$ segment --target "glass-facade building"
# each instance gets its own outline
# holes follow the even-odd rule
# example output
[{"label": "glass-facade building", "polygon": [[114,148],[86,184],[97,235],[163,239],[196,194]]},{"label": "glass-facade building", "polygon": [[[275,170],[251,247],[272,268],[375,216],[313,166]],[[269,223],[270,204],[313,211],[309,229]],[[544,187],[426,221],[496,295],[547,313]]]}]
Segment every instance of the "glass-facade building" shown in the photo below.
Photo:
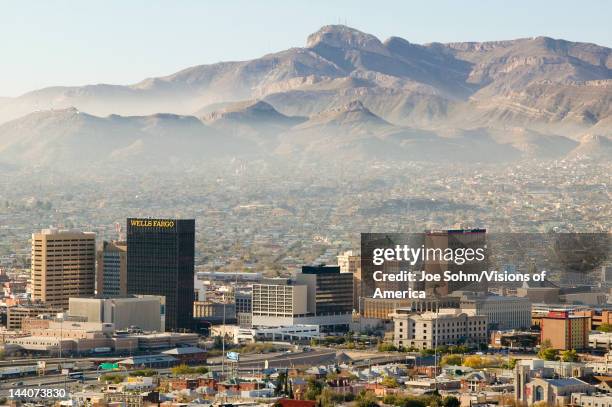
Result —
[{"label": "glass-facade building", "polygon": [[166,330],[173,331],[192,328],[193,322],[194,280],[195,223],[193,219],[181,220],[167,219],[127,218],[127,243],[128,247],[127,262],[127,288],[128,294],[139,294],[160,295],[165,297],[166,311]]},{"label": "glass-facade building", "polygon": [[315,276],[315,311],[317,316],[344,314],[351,314],[353,310],[353,275],[350,273],[340,273],[340,266],[302,266],[302,275],[311,275]]},{"label": "glass-facade building", "polygon": [[106,298],[126,296],[127,292],[126,285],[127,263],[127,246],[126,242],[118,241],[103,241],[101,249],[97,253],[97,265],[96,282],[97,296]]}]

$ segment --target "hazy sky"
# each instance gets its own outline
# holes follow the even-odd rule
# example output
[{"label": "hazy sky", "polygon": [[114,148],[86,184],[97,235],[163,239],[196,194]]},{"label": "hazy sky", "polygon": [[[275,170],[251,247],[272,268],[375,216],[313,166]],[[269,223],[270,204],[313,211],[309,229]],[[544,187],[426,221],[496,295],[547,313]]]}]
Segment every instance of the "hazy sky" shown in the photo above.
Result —
[{"label": "hazy sky", "polygon": [[443,1],[377,0],[361,1],[315,0],[299,1],[203,1],[129,1],[60,1],[0,0],[0,96],[16,96],[30,90],[53,85],[78,85],[93,83],[130,84],[147,77],[166,75],[189,66],[227,60],[249,59],[294,46],[304,46],[307,35],[324,25],[341,22],[384,39],[392,35],[399,36],[416,43],[433,42],[500,40],[541,35],[612,46],[612,2],[603,0],[587,1],[510,0],[486,1],[454,0]]}]

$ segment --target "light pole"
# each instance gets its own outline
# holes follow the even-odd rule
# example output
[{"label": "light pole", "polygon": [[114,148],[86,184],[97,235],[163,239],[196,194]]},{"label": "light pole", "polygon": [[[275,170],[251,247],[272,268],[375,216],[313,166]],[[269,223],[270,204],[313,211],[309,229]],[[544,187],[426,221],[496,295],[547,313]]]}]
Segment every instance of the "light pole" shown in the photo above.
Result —
[{"label": "light pole", "polygon": [[225,356],[225,331],[226,311],[225,294],[223,294],[223,316],[222,327],[223,325],[222,332],[222,372],[221,377],[225,379],[225,368],[224,370],[225,362],[224,364]]}]

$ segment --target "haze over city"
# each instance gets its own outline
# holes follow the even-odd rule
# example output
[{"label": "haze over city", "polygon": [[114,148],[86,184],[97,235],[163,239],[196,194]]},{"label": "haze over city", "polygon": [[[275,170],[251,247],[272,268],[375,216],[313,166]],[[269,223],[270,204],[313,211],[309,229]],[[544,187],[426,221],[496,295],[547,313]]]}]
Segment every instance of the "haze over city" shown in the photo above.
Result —
[{"label": "haze over city", "polygon": [[0,76],[0,404],[72,406],[255,406],[310,407],[445,406],[612,406],[610,362],[612,358],[612,192],[612,56],[608,2],[596,1],[582,7],[572,2],[317,2],[76,2],[60,1],[51,3],[15,2],[0,5],[0,36],[6,40]]}]

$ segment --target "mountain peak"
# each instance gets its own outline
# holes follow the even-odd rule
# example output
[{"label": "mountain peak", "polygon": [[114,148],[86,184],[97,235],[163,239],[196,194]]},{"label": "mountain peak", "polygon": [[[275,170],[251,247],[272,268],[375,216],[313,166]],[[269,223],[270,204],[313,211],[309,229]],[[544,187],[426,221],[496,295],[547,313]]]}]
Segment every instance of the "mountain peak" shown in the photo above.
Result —
[{"label": "mountain peak", "polygon": [[316,32],[308,36],[307,43],[307,48],[314,48],[322,44],[336,48],[347,49],[358,49],[371,52],[383,54],[389,53],[378,38],[370,34],[365,33],[353,28],[343,25],[328,25],[323,27]]},{"label": "mountain peak", "polygon": [[266,102],[262,100],[258,100],[245,107],[245,110],[263,112],[277,112],[275,108],[273,106]]},{"label": "mountain peak", "polygon": [[354,100],[343,106],[338,109],[339,111],[354,112],[360,111],[363,112],[371,113],[363,104],[360,100]]},{"label": "mountain peak", "polygon": [[314,124],[321,124],[350,125],[352,126],[356,124],[361,125],[370,125],[389,126],[389,123],[371,111],[359,100],[355,100],[343,106],[320,112],[318,115],[313,116],[310,120],[304,123],[304,127],[308,127]]},{"label": "mountain peak", "polygon": [[203,120],[207,122],[222,122],[227,123],[232,122],[236,123],[240,122],[245,123],[273,123],[279,125],[293,125],[306,119],[299,117],[286,116],[278,111],[270,104],[262,100],[248,100],[229,105],[223,109],[204,115]]}]

